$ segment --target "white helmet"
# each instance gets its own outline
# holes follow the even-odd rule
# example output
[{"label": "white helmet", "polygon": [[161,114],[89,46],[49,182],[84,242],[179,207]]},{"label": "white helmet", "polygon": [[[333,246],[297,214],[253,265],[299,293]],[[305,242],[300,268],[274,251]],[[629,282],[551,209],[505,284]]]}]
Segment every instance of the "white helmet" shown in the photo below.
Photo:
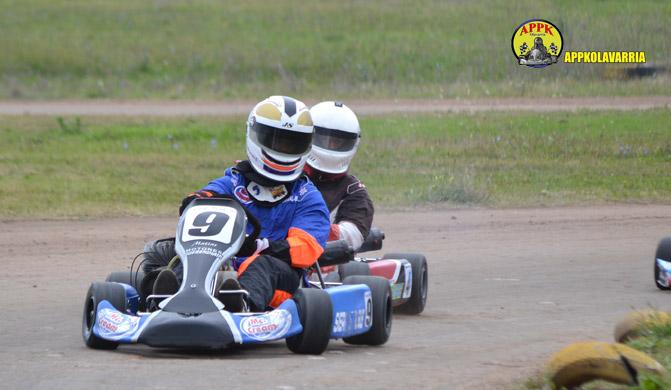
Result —
[{"label": "white helmet", "polygon": [[250,113],[247,124],[247,134],[246,139],[247,155],[252,166],[260,175],[277,182],[291,182],[297,179],[302,173],[311,146],[313,134],[313,125],[309,110],[305,104],[291,97],[279,96],[272,96],[256,104]]},{"label": "white helmet", "polygon": [[308,165],[317,170],[328,173],[337,174],[346,172],[352,159],[356,153],[360,139],[360,129],[358,120],[353,111],[341,102],[326,101],[313,106],[310,110],[315,130],[312,149],[308,158]]}]

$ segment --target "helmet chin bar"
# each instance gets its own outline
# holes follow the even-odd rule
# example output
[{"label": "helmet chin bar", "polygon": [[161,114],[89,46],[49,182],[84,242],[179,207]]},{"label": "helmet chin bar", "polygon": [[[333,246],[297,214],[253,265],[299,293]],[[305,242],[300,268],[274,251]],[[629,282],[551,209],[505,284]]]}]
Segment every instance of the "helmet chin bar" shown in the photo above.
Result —
[{"label": "helmet chin bar", "polygon": [[357,147],[347,152],[337,152],[324,149],[313,145],[312,149],[309,155],[307,162],[310,166],[319,171],[332,174],[338,174],[347,172],[352,159],[356,153]]},{"label": "helmet chin bar", "polygon": [[[257,174],[272,182],[282,184],[290,183],[298,179],[302,173],[303,168],[307,159],[308,155],[306,154],[300,157],[298,163],[291,164],[296,166],[291,172],[290,174],[285,174],[267,163],[269,162],[273,165],[280,165],[271,161],[264,159],[262,149],[248,138],[247,143],[247,155],[251,165]],[[260,184],[266,184],[259,181]],[[274,183],[268,183],[271,185]]]}]

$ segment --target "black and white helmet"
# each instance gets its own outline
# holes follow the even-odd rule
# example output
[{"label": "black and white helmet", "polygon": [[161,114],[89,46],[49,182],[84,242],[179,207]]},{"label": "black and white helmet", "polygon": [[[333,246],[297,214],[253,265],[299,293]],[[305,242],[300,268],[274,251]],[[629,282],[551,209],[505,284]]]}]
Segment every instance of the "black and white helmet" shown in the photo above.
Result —
[{"label": "black and white helmet", "polygon": [[272,96],[256,104],[250,113],[247,124],[247,134],[246,141],[248,158],[252,166],[260,175],[277,182],[291,182],[295,180],[301,175],[311,147],[313,134],[313,124],[309,110],[305,104],[291,97],[279,96]]},{"label": "black and white helmet", "polygon": [[346,172],[352,159],[356,153],[360,139],[360,129],[358,119],[352,110],[341,102],[326,101],[315,105],[310,110],[314,127],[313,146],[308,158],[308,165],[317,170],[328,173],[337,174]]}]

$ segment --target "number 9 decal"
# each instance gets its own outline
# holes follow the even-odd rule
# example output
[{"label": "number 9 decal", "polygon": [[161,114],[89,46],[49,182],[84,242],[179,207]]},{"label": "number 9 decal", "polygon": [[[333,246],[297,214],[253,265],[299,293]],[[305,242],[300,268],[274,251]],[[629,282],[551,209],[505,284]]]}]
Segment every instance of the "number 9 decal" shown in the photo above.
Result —
[{"label": "number 9 decal", "polygon": [[234,208],[222,206],[215,206],[203,205],[189,208],[184,218],[184,222],[181,239],[184,242],[200,239],[204,239],[218,241],[228,245],[231,241],[237,212]]}]

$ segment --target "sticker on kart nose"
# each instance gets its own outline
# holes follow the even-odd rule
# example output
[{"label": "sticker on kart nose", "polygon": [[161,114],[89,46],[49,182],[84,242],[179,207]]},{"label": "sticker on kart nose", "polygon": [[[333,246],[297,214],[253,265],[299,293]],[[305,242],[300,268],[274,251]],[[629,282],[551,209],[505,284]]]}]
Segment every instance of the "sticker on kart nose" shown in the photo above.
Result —
[{"label": "sticker on kart nose", "polygon": [[139,317],[130,316],[124,315],[115,310],[107,308],[99,309],[97,316],[97,323],[100,336],[107,336],[109,337],[123,335],[135,331],[139,322]]},{"label": "sticker on kart nose", "polygon": [[243,333],[254,340],[263,341],[281,338],[287,333],[291,326],[292,320],[290,312],[283,309],[277,309],[269,313],[257,316],[245,317],[240,323],[240,328]]}]

